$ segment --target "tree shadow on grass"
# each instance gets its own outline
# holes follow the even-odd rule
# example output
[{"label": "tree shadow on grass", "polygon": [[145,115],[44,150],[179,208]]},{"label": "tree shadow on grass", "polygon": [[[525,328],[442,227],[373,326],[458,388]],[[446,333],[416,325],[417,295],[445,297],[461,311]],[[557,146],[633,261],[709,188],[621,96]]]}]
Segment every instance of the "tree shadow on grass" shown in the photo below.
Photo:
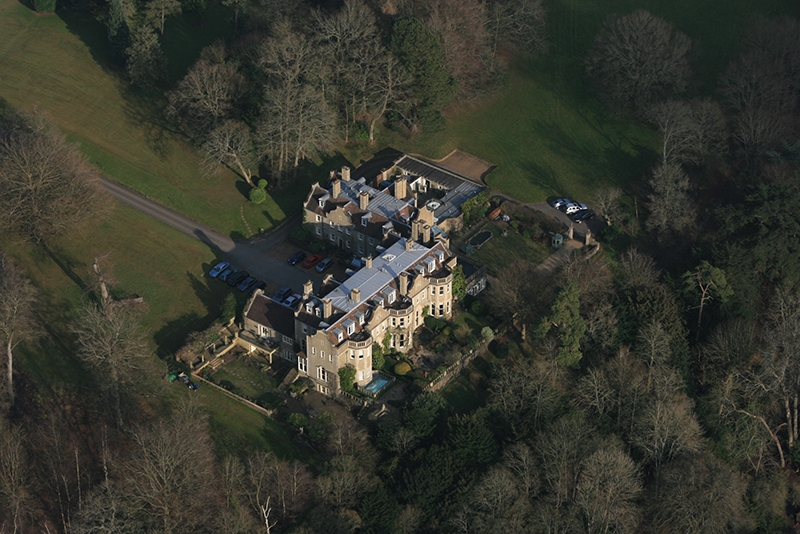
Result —
[{"label": "tree shadow on grass", "polygon": [[[195,294],[206,310],[207,314],[206,319],[211,320],[219,317],[221,304],[224,298],[225,286],[220,286],[219,289],[211,287],[207,282],[216,282],[218,285],[223,283],[209,278],[202,280],[189,271],[185,273]],[[208,271],[212,265],[204,265],[204,271]]]},{"label": "tree shadow on grass", "polygon": [[168,322],[159,330],[155,333],[153,337],[157,345],[156,354],[163,359],[172,355],[184,344],[189,333],[196,330],[202,330],[208,326],[208,320],[199,316],[196,312],[189,312],[173,320]]},{"label": "tree shadow on grass", "polygon": [[87,286],[86,282],[74,271],[77,267],[86,269],[86,264],[69,255],[66,251],[57,246],[51,247],[44,243],[37,249],[37,257],[39,251],[52,260],[72,282],[76,284],[82,291],[86,290]]}]

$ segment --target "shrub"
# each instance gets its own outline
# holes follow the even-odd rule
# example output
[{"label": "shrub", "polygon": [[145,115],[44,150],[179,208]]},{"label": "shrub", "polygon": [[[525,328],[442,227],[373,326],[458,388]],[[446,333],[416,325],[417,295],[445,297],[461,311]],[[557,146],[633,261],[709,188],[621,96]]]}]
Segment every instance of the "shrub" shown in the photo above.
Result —
[{"label": "shrub", "polygon": [[257,187],[264,190],[267,188],[268,184],[267,180],[265,179],[259,179],[257,183]]},{"label": "shrub", "polygon": [[309,243],[308,249],[312,254],[322,252],[325,248],[325,243],[324,243],[320,241],[315,241],[310,244]]},{"label": "shrub", "polygon": [[533,235],[531,231],[529,230],[524,230],[522,233],[523,237],[527,239],[531,239]]},{"label": "shrub", "polygon": [[304,427],[308,427],[308,418],[304,414],[298,413],[292,413],[288,418],[288,423],[298,428]]},{"label": "shrub", "polygon": [[477,349],[480,344],[480,342],[476,336],[472,335],[471,335],[467,341],[467,345],[470,350],[474,350]]},{"label": "shrub", "polygon": [[491,342],[494,338],[494,333],[490,327],[486,326],[482,328],[481,332],[481,336],[485,342]]},{"label": "shrub", "polygon": [[267,195],[264,189],[254,188],[250,190],[249,196],[249,200],[254,203],[257,204],[263,203],[266,199]]},{"label": "shrub", "polygon": [[486,306],[482,301],[477,300],[470,305],[470,312],[474,315],[479,317],[485,315],[487,311]]},{"label": "shrub", "polygon": [[519,227],[519,222],[515,220],[513,220],[509,222],[509,224],[513,229],[517,230]]},{"label": "shrub", "polygon": [[425,325],[432,330],[437,333],[441,331],[445,328],[447,323],[442,319],[437,318],[432,316],[426,316],[424,320]]},{"label": "shrub", "polygon": [[401,362],[394,366],[394,373],[400,376],[404,376],[411,371],[411,365],[406,362]]},{"label": "shrub", "polygon": [[300,242],[305,242],[308,237],[308,231],[301,226],[296,226],[291,229],[289,233],[289,237]]},{"label": "shrub", "polygon": [[369,132],[365,124],[360,122],[356,122],[351,125],[352,131],[352,138],[357,141],[369,141]]},{"label": "shrub", "polygon": [[349,392],[353,392],[354,388],[354,384],[356,375],[356,368],[352,365],[348,364],[344,367],[340,368],[338,372],[340,380],[340,387],[345,391]]}]

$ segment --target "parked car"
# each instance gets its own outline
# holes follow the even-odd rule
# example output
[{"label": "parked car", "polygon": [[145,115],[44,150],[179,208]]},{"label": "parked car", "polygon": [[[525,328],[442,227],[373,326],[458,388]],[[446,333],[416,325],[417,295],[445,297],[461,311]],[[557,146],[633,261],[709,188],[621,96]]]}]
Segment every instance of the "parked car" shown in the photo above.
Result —
[{"label": "parked car", "polygon": [[229,267],[220,274],[219,273],[218,279],[227,282],[230,276],[231,276],[238,272],[238,270],[237,269],[233,267]]},{"label": "parked car", "polygon": [[199,385],[197,383],[193,382],[189,381],[191,382],[188,382],[188,388],[191,390],[197,390],[199,389]]},{"label": "parked car", "polygon": [[568,204],[573,202],[570,199],[566,198],[561,198],[555,200],[551,202],[551,206],[557,209],[560,209]]},{"label": "parked car", "polygon": [[266,283],[262,281],[258,280],[250,287],[250,292],[253,293],[257,290],[262,290],[266,289]]},{"label": "parked car", "polygon": [[588,220],[594,217],[594,213],[590,210],[586,209],[587,210],[582,210],[574,214],[570,217],[574,222],[579,223],[583,222],[584,220]]},{"label": "parked car", "polygon": [[246,277],[237,287],[237,289],[242,292],[244,292],[248,290],[252,285],[256,283],[256,279],[252,277]]},{"label": "parked car", "polygon": [[292,289],[291,288],[287,286],[288,287],[282,287],[275,295],[274,300],[278,302],[282,302],[285,299],[292,293]]},{"label": "parked car", "polygon": [[570,215],[577,212],[582,210],[581,205],[577,203],[569,203],[571,204],[567,204],[563,211],[568,215]]},{"label": "parked car", "polygon": [[305,268],[309,268],[313,267],[319,263],[324,257],[320,254],[316,254],[309,256],[303,261],[302,266]]},{"label": "parked car", "polygon": [[215,278],[219,276],[224,270],[230,267],[230,263],[224,261],[218,263],[209,271],[209,275],[211,278]]},{"label": "parked car", "polygon": [[286,299],[283,303],[286,306],[290,308],[295,309],[302,299],[302,296],[299,294],[293,294]]},{"label": "parked car", "polygon": [[238,286],[242,281],[249,277],[249,273],[246,271],[239,271],[233,275],[228,278],[227,282],[229,286],[234,287]]},{"label": "parked car", "polygon": [[331,258],[326,258],[319,262],[316,266],[316,271],[320,273],[321,273],[333,266],[334,262],[335,261]]},{"label": "parked car", "polygon": [[306,253],[302,251],[298,251],[291,256],[289,257],[288,262],[289,265],[295,265],[300,262],[304,260],[306,257]]}]

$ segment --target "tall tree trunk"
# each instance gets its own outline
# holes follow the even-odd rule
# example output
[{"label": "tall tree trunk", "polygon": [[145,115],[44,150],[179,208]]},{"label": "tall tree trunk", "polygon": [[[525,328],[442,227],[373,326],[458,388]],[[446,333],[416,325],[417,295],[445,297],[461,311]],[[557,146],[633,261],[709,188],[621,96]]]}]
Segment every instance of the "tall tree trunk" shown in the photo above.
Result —
[{"label": "tall tree trunk", "polygon": [[783,469],[786,465],[783,449],[779,439],[773,430],[769,426],[766,421],[763,417],[752,414],[742,409],[735,409],[740,413],[744,414],[761,422],[773,440],[776,446],[777,450],[779,454],[780,462],[780,467]]},{"label": "tall tree trunk", "polygon": [[14,406],[15,398],[13,386],[13,343],[12,345],[13,334],[8,338],[7,349],[7,377],[9,397],[11,406]]},{"label": "tall tree trunk", "polygon": [[794,443],[794,430],[789,396],[786,396],[784,400],[785,402],[785,411],[787,428],[788,440],[788,445],[791,450]]}]

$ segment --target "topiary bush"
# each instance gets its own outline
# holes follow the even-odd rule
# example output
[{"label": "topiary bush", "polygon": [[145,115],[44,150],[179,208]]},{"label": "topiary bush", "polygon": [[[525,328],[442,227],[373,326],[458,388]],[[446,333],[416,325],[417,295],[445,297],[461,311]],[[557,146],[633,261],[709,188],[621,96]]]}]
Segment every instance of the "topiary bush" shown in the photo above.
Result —
[{"label": "topiary bush", "polygon": [[267,195],[264,189],[258,188],[252,188],[249,194],[249,200],[254,203],[257,204],[263,203],[266,199]]},{"label": "topiary bush", "polygon": [[267,180],[265,179],[259,179],[257,183],[257,187],[264,190],[267,188],[268,184]]},{"label": "topiary bush", "polygon": [[404,376],[411,371],[411,367],[409,363],[405,362],[401,362],[396,364],[394,368],[394,373],[399,376]]},{"label": "topiary bush", "polygon": [[477,300],[470,305],[470,312],[477,317],[485,315],[487,311],[486,305],[481,301]]}]

